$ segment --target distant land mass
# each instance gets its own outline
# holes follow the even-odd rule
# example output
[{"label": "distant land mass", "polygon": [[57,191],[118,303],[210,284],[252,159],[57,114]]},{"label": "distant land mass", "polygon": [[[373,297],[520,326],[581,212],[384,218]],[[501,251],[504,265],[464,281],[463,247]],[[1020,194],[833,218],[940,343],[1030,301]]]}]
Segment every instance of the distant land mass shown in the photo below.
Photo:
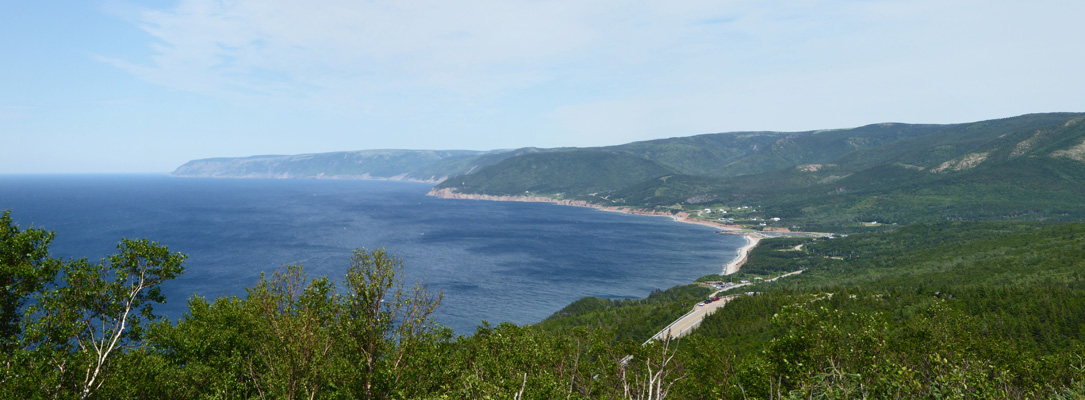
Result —
[{"label": "distant land mass", "polygon": [[757,205],[763,215],[786,219],[788,225],[810,229],[859,229],[865,220],[899,223],[946,220],[1079,220],[1085,213],[1085,113],[1048,113],[961,124],[925,124],[881,123],[856,128],[785,132],[730,132],[652,140],[605,147],[476,151],[382,150],[295,155],[205,159],[187,162],[172,173],[176,176],[217,177],[393,179],[435,182],[434,196],[514,196],[583,202],[602,206],[665,209],[688,212],[703,205],[722,206]]},{"label": "distant land mass", "polygon": [[477,151],[465,150],[367,150],[291,155],[265,155],[244,157],[211,158],[190,161],[177,168],[171,175],[183,177],[261,178],[300,179],[352,179],[403,180],[438,183],[453,175],[463,175],[513,156],[538,151],[537,149],[528,148],[517,150]]}]

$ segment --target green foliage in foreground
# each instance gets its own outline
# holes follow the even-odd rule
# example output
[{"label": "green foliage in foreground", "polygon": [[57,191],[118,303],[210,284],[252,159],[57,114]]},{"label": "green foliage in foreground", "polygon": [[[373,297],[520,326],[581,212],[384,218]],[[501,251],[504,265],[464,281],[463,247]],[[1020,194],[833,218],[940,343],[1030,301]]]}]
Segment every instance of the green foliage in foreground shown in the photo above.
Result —
[{"label": "green foliage in foreground", "polygon": [[152,303],[165,301],[160,292],[161,284],[180,275],[186,257],[148,240],[122,240],[117,246],[118,252],[95,264],[85,259],[58,260],[48,256],[47,248],[54,234],[37,229],[20,230],[12,221],[7,210],[0,218],[0,281],[3,285],[0,348],[0,387],[5,398],[21,393],[19,397],[88,398],[102,387],[116,358],[122,357],[125,350],[138,348],[144,323],[153,320]]},{"label": "green foliage in foreground", "polygon": [[710,288],[699,285],[675,286],[667,291],[656,290],[645,299],[628,299],[616,300],[587,297],[575,301],[538,324],[540,328],[554,333],[573,327],[583,327],[614,330],[614,340],[640,343],[648,339],[675,320],[689,311],[690,307],[700,301],[713,292]]},{"label": "green foliage in foreground", "polygon": [[[380,250],[356,252],[341,283],[307,276],[301,267],[291,266],[260,279],[245,298],[189,299],[189,311],[178,323],[152,322],[148,304],[161,301],[157,287],[180,272],[181,256],[149,241],[122,241],[117,254],[94,266],[84,260],[55,260],[47,255],[51,233],[35,229],[19,230],[5,213],[0,223],[0,279],[4,279],[4,353],[0,354],[0,398],[156,398],[457,399],[461,398],[574,399],[712,399],[905,398],[928,399],[1081,398],[1085,391],[1085,293],[1080,273],[1085,266],[1084,223],[948,223],[910,226],[884,232],[817,241],[767,240],[749,258],[747,273],[768,275],[805,267],[805,274],[754,287],[760,294],[737,299],[707,319],[694,334],[677,342],[638,344],[661,314],[681,313],[706,290],[692,285],[658,292],[643,300],[581,299],[537,326],[483,325],[471,337],[455,337],[428,317],[441,298],[398,281],[399,260]],[[109,343],[115,338],[110,353],[82,343]]]},{"label": "green foliage in foreground", "polygon": [[371,251],[360,250],[354,253],[340,293],[327,278],[309,279],[300,267],[292,266],[261,279],[245,299],[221,298],[211,303],[197,297],[190,300],[190,312],[176,325],[161,323],[152,328],[142,352],[133,355],[159,367],[158,376],[169,377],[148,390],[157,390],[161,397],[187,398],[218,397],[243,398],[261,397],[280,398],[381,398],[398,397],[435,390],[440,384],[439,373],[420,367],[427,361],[422,357],[447,340],[448,332],[434,324],[429,317],[439,300],[420,288],[405,288],[394,275],[401,262],[381,250]]}]

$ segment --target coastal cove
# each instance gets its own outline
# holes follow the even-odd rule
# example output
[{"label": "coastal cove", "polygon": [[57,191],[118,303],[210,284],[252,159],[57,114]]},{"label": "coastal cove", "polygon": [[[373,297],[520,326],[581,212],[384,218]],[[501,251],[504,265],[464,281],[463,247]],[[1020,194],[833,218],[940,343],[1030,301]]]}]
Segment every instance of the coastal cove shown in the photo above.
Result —
[{"label": "coastal cove", "polygon": [[403,259],[406,283],[420,282],[445,296],[435,318],[459,334],[470,335],[481,321],[533,324],[581,297],[642,298],[654,290],[689,283],[701,276],[720,272],[749,242],[734,235],[717,235],[718,228],[676,222],[674,218],[656,218],[531,202],[482,202],[426,196],[431,186],[423,183],[355,180],[312,180],[173,178],[160,175],[41,175],[37,176],[0,176],[0,209],[11,210],[14,221],[24,227],[34,226],[57,232],[51,251],[59,257],[86,257],[95,261],[111,252],[122,237],[152,239],[188,255],[185,274],[163,287],[168,302],[154,310],[174,320],[182,316],[188,297],[244,296],[260,276],[288,264],[302,264],[310,277],[327,276],[334,281],[341,279],[351,251],[356,248],[384,248]]},{"label": "coastal cove", "polygon": [[746,261],[749,254],[766,235],[760,233],[742,231],[741,226],[722,224],[715,222],[691,218],[690,214],[685,212],[670,213],[627,207],[609,207],[578,200],[557,199],[540,196],[513,196],[457,193],[449,188],[431,190],[427,195],[441,198],[450,199],[492,201],[542,203],[547,203],[568,206],[589,208],[603,211],[645,216],[667,217],[679,222],[711,227],[721,230],[720,233],[727,233],[744,238],[746,243],[738,248],[735,258],[731,261],[723,265],[719,274],[728,275],[736,273]]}]

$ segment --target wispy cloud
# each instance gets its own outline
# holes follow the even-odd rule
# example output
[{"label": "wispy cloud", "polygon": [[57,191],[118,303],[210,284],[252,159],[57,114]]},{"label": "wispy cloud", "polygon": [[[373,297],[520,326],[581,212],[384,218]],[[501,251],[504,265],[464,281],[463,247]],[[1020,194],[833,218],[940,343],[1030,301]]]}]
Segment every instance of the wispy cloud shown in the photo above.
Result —
[{"label": "wispy cloud", "polygon": [[[1066,74],[1055,65],[1080,65],[1081,53],[1073,51],[1082,29],[1071,18],[1084,7],[1056,1],[898,0],[858,1],[737,0],[672,2],[582,1],[474,1],[236,0],[183,0],[174,9],[140,12],[136,22],[155,39],[148,59],[101,58],[149,82],[179,90],[247,101],[254,99],[346,104],[356,109],[407,108],[428,102],[444,110],[471,104],[498,109],[516,103],[573,132],[593,132],[605,124],[592,118],[658,121],[637,128],[644,135],[657,135],[663,130],[727,128],[726,120],[746,121],[735,126],[747,127],[782,114],[801,118],[805,128],[834,126],[824,115],[883,106],[864,120],[911,118],[945,110],[949,98],[955,102],[982,101],[996,91],[1022,89],[1009,81],[1028,80],[1027,87],[1045,82],[1036,76]],[[1059,45],[1067,46],[1046,67],[1028,59]],[[929,90],[953,91],[931,100]],[[788,128],[764,122],[762,128]],[[1012,112],[991,108],[989,114]]]},{"label": "wispy cloud", "polygon": [[138,23],[157,40],[152,46],[156,54],[148,60],[102,59],[152,82],[187,91],[218,94],[236,93],[296,96],[313,96],[329,92],[379,93],[423,86],[461,93],[499,93],[609,69],[655,62],[660,55],[682,50],[685,41],[709,42],[696,36],[706,29],[696,23],[707,18],[730,19],[727,2],[706,2],[678,7],[667,7],[604,1],[472,1],[466,2],[321,0],[306,2],[266,0],[216,1],[186,0],[174,9],[143,12]]}]

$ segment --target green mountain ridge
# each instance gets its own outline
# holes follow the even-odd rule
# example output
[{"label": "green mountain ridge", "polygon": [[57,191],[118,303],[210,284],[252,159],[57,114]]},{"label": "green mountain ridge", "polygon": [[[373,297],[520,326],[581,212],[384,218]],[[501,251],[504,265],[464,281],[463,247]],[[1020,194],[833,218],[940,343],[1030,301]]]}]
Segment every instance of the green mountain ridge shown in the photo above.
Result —
[{"label": "green mountain ridge", "polygon": [[[512,195],[529,191],[536,195],[576,199],[604,205],[673,209],[698,206],[759,204],[766,216],[780,217],[806,229],[857,230],[863,221],[913,222],[964,219],[1002,219],[1073,220],[1085,217],[1085,177],[1081,163],[1085,139],[1084,113],[1050,113],[952,125],[875,124],[853,129],[783,133],[764,132],[704,135],[605,147],[609,158],[638,157],[664,167],[652,173],[624,174],[624,181],[592,166],[600,161],[586,157],[562,160],[564,169],[540,169],[535,167],[550,163],[563,152],[541,153],[530,159],[513,158],[436,186],[461,193]],[[594,171],[595,182],[585,184],[582,171]],[[547,181],[546,191],[525,182]],[[533,171],[527,180],[516,171]]]}]

